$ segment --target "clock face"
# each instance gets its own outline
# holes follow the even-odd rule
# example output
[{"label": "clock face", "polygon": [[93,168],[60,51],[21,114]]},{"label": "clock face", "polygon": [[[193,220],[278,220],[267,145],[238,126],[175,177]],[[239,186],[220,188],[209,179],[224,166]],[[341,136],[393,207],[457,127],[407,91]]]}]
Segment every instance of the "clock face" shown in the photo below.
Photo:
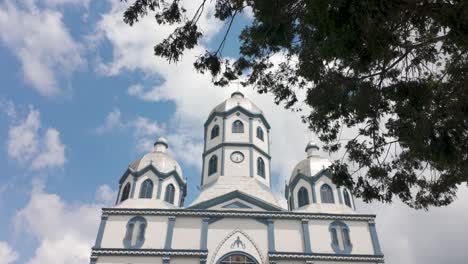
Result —
[{"label": "clock face", "polygon": [[244,160],[244,156],[241,152],[237,151],[231,154],[231,160],[236,163],[239,163],[243,161]]}]

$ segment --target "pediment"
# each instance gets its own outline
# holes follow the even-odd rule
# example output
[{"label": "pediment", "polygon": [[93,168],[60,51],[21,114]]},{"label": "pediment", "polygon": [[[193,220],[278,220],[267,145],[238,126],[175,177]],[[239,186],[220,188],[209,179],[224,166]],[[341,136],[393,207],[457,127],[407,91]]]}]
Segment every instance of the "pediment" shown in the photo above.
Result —
[{"label": "pediment", "polygon": [[213,198],[191,206],[187,209],[198,209],[221,210],[233,210],[270,211],[283,211],[283,209],[275,205],[269,203],[262,200],[239,191],[235,191]]}]

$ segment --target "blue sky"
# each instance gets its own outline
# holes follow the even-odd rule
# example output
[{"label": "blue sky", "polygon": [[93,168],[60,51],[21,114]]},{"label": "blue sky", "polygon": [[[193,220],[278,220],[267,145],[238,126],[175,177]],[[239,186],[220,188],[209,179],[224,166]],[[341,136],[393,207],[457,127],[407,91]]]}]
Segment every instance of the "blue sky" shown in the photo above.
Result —
[{"label": "blue sky", "polygon": [[[170,32],[170,27],[157,28],[151,16],[131,28],[122,22],[122,6],[119,1],[39,0],[5,0],[0,3],[0,135],[2,140],[0,151],[0,164],[3,169],[0,182],[0,263],[87,263],[91,244],[95,237],[101,207],[113,204],[118,180],[129,164],[147,151],[158,136],[165,136],[169,141],[171,154],[180,162],[189,185],[188,204],[197,194],[201,163],[203,123],[210,110],[237,88],[215,88],[210,82],[210,77],[198,74],[192,68],[194,57],[207,49],[213,49],[219,43],[224,26],[208,14],[199,21],[206,32],[201,46],[187,53],[176,66],[153,56],[152,46]],[[397,202],[392,205],[360,204],[361,212],[378,214],[377,224],[388,263],[463,263],[468,254],[463,248],[467,241],[468,230],[461,228],[468,220],[468,195],[465,187],[460,193],[459,200],[447,208],[435,209],[428,212],[415,212]],[[299,120],[300,113],[293,113],[273,104],[273,99],[268,95],[257,95],[250,89],[244,89],[244,93],[264,110],[266,117],[272,125],[272,163],[274,190],[279,196],[292,167],[304,157],[303,148],[308,141],[315,138]],[[250,20],[248,13],[235,24],[223,54],[232,58],[237,55],[238,42],[235,36]],[[190,13],[195,7],[196,1],[190,1],[188,7]]]}]

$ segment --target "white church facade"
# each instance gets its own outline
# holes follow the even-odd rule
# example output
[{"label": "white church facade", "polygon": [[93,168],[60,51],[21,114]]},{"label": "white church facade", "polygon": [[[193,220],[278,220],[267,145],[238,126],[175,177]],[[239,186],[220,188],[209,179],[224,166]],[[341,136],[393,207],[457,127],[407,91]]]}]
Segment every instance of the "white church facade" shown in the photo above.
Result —
[{"label": "white church facade", "polygon": [[318,147],[310,142],[306,147],[306,157],[296,165],[285,188],[286,209],[271,190],[269,125],[261,110],[239,92],[234,92],[232,96],[219,105],[210,113],[204,126],[205,132],[200,194],[191,204],[185,205],[184,201],[188,188],[180,166],[167,152],[169,145],[162,137],[155,143],[154,150],[131,164],[119,181],[119,191],[115,207],[102,209],[102,216],[95,244],[92,249],[90,264],[106,263],[138,264],[143,263],[166,264],[225,264],[374,263],[384,263],[384,258],[380,247],[375,224],[375,215],[356,214],[352,194],[344,187],[339,188],[331,182],[327,167],[331,164],[329,160],[318,155]]}]

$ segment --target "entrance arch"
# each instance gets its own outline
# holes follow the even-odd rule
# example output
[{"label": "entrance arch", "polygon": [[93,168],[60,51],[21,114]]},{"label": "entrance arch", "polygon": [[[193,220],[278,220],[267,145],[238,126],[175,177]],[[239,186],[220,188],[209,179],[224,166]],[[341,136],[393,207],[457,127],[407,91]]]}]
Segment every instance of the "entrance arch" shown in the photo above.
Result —
[{"label": "entrance arch", "polygon": [[235,252],[230,252],[221,257],[216,264],[259,264],[259,263],[254,257],[249,254],[245,252],[239,251],[233,251]]}]

